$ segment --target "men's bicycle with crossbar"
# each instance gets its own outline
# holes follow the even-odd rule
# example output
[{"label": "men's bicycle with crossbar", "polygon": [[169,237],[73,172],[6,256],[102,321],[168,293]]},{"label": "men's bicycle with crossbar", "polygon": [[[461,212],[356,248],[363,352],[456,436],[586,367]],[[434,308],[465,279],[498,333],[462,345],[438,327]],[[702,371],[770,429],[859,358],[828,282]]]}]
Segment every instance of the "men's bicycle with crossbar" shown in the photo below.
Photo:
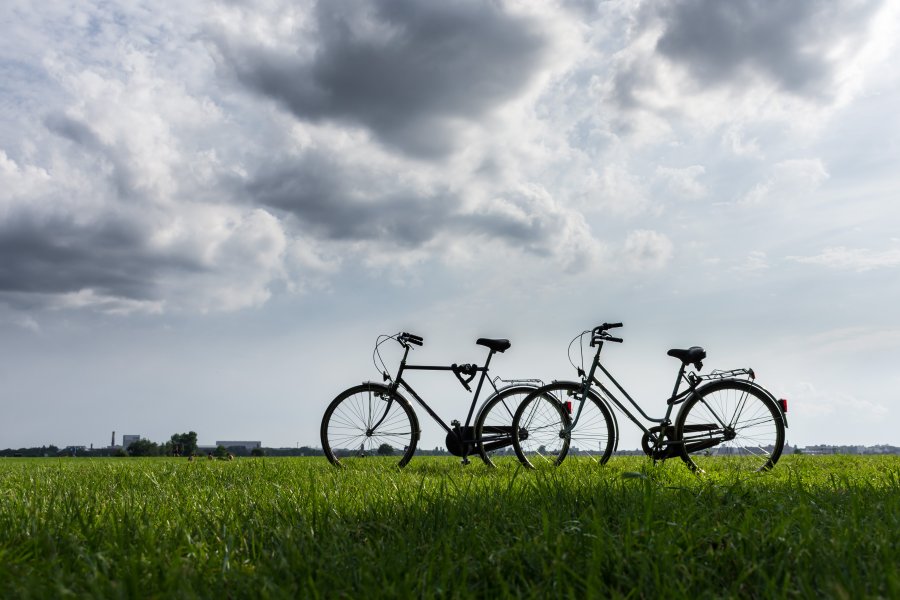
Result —
[{"label": "men's bicycle with crossbar", "polygon": [[[480,338],[475,342],[489,350],[484,364],[416,365],[406,362],[410,351],[415,346],[423,346],[423,338],[406,332],[378,337],[373,355],[380,360],[379,346],[392,339],[405,348],[396,375],[390,376],[382,361],[375,366],[382,372],[384,382],[366,382],[348,389],[338,395],[327,407],[321,425],[321,443],[326,456],[333,465],[342,466],[368,457],[381,455],[398,457],[398,466],[404,467],[413,456],[421,432],[417,416],[411,403],[401,392],[402,387],[446,432],[446,445],[449,452],[462,458],[463,464],[468,464],[470,455],[477,454],[488,466],[495,466],[496,455],[510,449],[513,443],[512,420],[518,405],[544,382],[525,379],[513,380],[491,379],[487,376],[493,354],[505,352],[511,345],[507,339]],[[410,371],[451,371],[467,391],[472,392],[471,383],[479,376],[465,422],[454,420],[448,424],[436,413],[405,379],[404,375]],[[488,386],[493,390],[475,413],[480,395]]]}]

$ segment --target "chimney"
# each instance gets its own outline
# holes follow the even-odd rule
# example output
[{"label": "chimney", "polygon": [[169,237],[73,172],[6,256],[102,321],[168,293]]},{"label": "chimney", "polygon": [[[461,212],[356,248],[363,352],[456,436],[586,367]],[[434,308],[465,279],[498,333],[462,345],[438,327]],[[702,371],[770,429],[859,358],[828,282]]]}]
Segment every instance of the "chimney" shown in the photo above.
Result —
[{"label": "chimney", "polygon": [[114,447],[115,445],[115,432],[113,429],[112,434],[111,446]]}]

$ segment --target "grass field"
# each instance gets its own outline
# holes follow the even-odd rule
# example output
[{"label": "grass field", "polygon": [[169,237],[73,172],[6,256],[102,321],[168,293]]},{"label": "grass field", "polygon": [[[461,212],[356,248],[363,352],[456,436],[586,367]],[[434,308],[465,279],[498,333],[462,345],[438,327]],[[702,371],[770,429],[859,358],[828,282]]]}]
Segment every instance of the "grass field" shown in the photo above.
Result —
[{"label": "grass field", "polygon": [[416,457],[402,472],[375,458],[363,468],[336,470],[320,458],[242,459],[231,462],[176,459],[0,459],[0,598],[94,597],[225,598],[260,597],[465,597],[469,596],[584,597],[900,597],[900,457],[832,457],[788,456],[771,473],[739,480],[722,473],[696,477],[675,459],[655,467],[645,459],[615,457],[602,469],[572,459],[556,470],[527,472],[508,462],[493,472],[476,463],[462,468],[456,459]]}]

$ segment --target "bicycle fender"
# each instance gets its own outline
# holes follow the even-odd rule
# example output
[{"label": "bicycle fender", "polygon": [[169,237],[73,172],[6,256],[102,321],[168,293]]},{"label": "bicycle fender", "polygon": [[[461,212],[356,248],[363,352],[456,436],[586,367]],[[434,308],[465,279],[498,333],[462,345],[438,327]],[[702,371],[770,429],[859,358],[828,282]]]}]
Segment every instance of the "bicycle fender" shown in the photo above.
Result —
[{"label": "bicycle fender", "polygon": [[513,392],[523,392],[527,395],[537,390],[540,386],[520,384],[511,384],[506,386],[498,388],[481,402],[475,414],[475,422],[477,422],[482,412],[490,401],[494,399],[497,396],[508,391]]},{"label": "bicycle fender", "polygon": [[[696,388],[694,393],[698,394],[711,387],[716,387],[725,383],[732,384],[749,389],[753,389],[760,392],[776,407],[784,425],[787,429],[788,425],[787,419],[779,401],[766,389],[754,382],[741,379],[721,379],[723,380],[712,381]],[[685,409],[686,403],[684,403],[679,411],[678,417],[676,418],[676,422],[680,421],[681,413]]]},{"label": "bicycle fender", "polygon": [[758,390],[764,393],[777,407],[781,416],[785,428],[789,427],[786,415],[783,409],[781,404],[775,396],[765,388],[758,384],[754,382],[747,382],[751,385]]}]

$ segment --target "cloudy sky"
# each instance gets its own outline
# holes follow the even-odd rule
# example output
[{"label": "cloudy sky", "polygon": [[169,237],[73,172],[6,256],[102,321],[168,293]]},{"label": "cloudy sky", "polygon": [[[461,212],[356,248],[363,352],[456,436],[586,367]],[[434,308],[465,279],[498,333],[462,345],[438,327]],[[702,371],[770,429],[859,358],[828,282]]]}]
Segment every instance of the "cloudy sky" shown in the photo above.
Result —
[{"label": "cloudy sky", "polygon": [[[565,350],[570,337],[602,321],[624,320],[624,345],[607,348],[607,364],[652,414],[661,413],[678,363],[664,354],[669,347],[705,346],[708,368],[754,367],[762,384],[791,402],[789,443],[898,443],[900,408],[900,74],[900,10],[891,0],[796,2],[792,0],[568,1],[431,0],[186,2],[5,0],[0,10],[0,447],[109,443],[112,430],[160,441],[179,431],[196,430],[202,444],[222,439],[257,439],[270,446],[318,445],[318,425],[327,402],[347,386],[376,377],[370,354],[376,335],[409,329],[427,340],[413,357],[431,363],[482,361],[476,337],[508,337],[513,347],[491,365],[503,377],[572,378]],[[446,420],[464,417],[469,397],[450,375],[415,378]],[[440,430],[422,413],[425,447],[442,445]],[[622,445],[636,448],[637,436],[629,432]]]}]

